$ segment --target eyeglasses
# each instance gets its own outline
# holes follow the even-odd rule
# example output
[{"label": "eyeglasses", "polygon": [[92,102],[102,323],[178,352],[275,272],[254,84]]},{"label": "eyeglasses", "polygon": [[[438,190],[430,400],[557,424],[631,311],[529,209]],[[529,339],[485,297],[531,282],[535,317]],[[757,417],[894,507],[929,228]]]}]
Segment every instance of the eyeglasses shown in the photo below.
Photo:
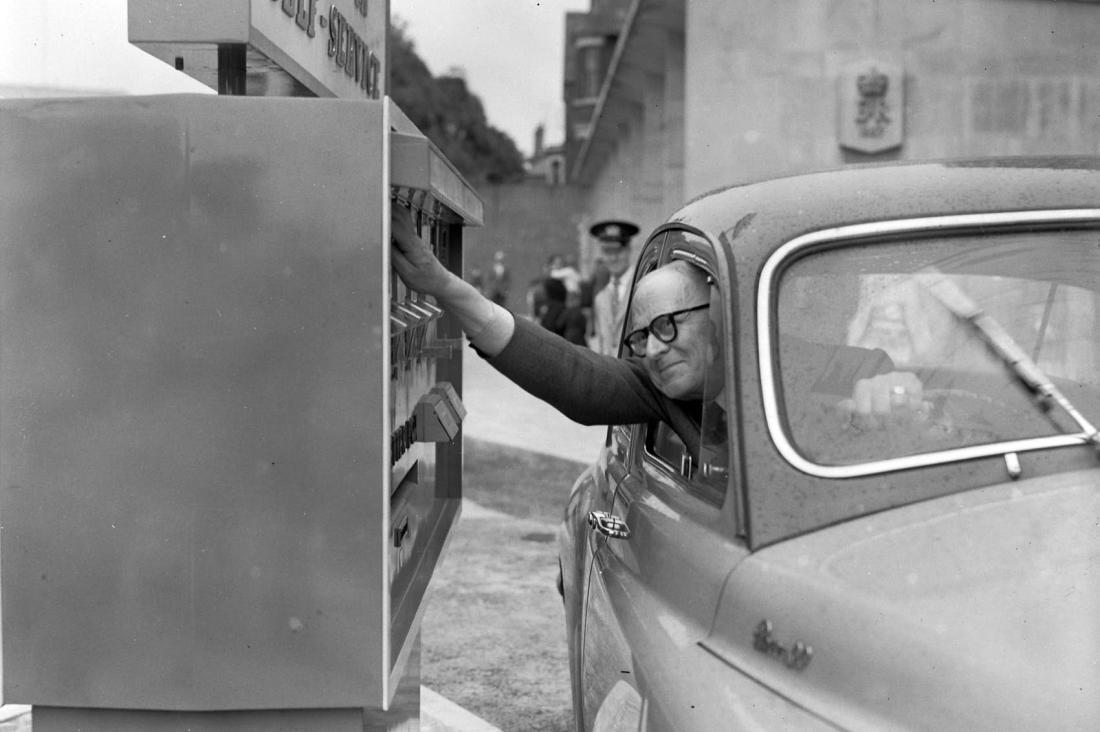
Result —
[{"label": "eyeglasses", "polygon": [[635,330],[626,335],[623,342],[636,357],[645,357],[646,349],[650,333],[661,342],[667,344],[673,342],[678,336],[676,316],[710,308],[710,303],[700,305],[660,315],[655,318],[650,322],[649,326]]}]

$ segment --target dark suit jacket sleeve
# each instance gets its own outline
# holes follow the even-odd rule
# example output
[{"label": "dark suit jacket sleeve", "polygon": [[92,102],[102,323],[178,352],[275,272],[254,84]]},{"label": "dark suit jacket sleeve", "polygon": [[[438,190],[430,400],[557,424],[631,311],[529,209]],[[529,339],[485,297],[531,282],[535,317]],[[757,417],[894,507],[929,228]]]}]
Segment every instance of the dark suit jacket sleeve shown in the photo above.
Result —
[{"label": "dark suit jacket sleeve", "polygon": [[522,318],[516,318],[516,327],[512,338],[501,353],[487,360],[496,369],[530,394],[547,402],[574,421],[586,425],[609,424],[631,424],[667,418],[665,402],[656,391],[639,360],[602,356],[582,346],[576,345]]}]

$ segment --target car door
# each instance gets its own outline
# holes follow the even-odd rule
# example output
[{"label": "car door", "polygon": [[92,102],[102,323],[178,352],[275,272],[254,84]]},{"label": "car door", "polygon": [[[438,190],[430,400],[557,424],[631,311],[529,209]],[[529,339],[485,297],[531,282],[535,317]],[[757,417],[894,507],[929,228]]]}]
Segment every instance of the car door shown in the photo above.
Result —
[{"label": "car door", "polygon": [[[737,536],[734,464],[726,437],[706,425],[724,421],[728,430],[733,428],[731,400],[723,396],[702,408],[703,439],[699,448],[693,449],[664,421],[611,429],[611,451],[623,459],[618,465],[609,464],[607,503],[588,538],[594,556],[587,589],[581,660],[583,719],[586,730],[669,729],[678,712],[707,701],[692,698],[690,681],[700,649],[697,644],[708,632],[723,582],[745,551]],[[726,352],[728,306],[717,286],[713,286],[710,313],[718,335],[719,352]],[[667,246],[659,264],[674,258],[692,258],[684,247]],[[696,256],[697,263],[712,267],[704,258]],[[683,241],[679,233],[671,240]]]}]

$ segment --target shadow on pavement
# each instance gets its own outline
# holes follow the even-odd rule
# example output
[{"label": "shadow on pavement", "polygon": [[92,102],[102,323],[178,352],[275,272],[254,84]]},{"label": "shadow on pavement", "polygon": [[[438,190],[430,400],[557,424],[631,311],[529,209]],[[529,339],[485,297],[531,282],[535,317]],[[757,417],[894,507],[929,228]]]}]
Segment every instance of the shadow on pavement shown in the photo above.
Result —
[{"label": "shadow on pavement", "polygon": [[432,583],[422,628],[422,681],[425,686],[505,732],[565,732],[573,728],[563,605],[556,589],[558,567],[556,534],[572,484],[585,467],[597,457],[606,435],[606,427],[581,426],[512,384],[472,351],[465,352],[463,398],[468,414],[463,426],[464,452],[463,513]]},{"label": "shadow on pavement", "polygon": [[422,627],[422,684],[504,731],[563,732],[571,729],[571,704],[563,605],[555,587],[558,570],[556,532],[570,488],[584,463],[467,438],[464,489],[467,502],[444,559],[434,578]]}]

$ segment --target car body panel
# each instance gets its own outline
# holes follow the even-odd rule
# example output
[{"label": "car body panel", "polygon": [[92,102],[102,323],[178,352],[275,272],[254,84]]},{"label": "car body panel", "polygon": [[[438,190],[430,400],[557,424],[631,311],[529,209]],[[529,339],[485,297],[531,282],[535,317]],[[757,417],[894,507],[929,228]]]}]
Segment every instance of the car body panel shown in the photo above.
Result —
[{"label": "car body panel", "polygon": [[[971,491],[868,516],[759,551],[739,566],[729,581],[713,631],[704,644],[738,670],[769,682],[777,693],[848,728],[1087,729],[1100,717],[1100,575],[1100,470],[1092,469]],[[791,670],[754,645],[757,627],[769,619],[779,642],[788,646],[797,638],[813,648],[812,657],[803,670]]]}]

